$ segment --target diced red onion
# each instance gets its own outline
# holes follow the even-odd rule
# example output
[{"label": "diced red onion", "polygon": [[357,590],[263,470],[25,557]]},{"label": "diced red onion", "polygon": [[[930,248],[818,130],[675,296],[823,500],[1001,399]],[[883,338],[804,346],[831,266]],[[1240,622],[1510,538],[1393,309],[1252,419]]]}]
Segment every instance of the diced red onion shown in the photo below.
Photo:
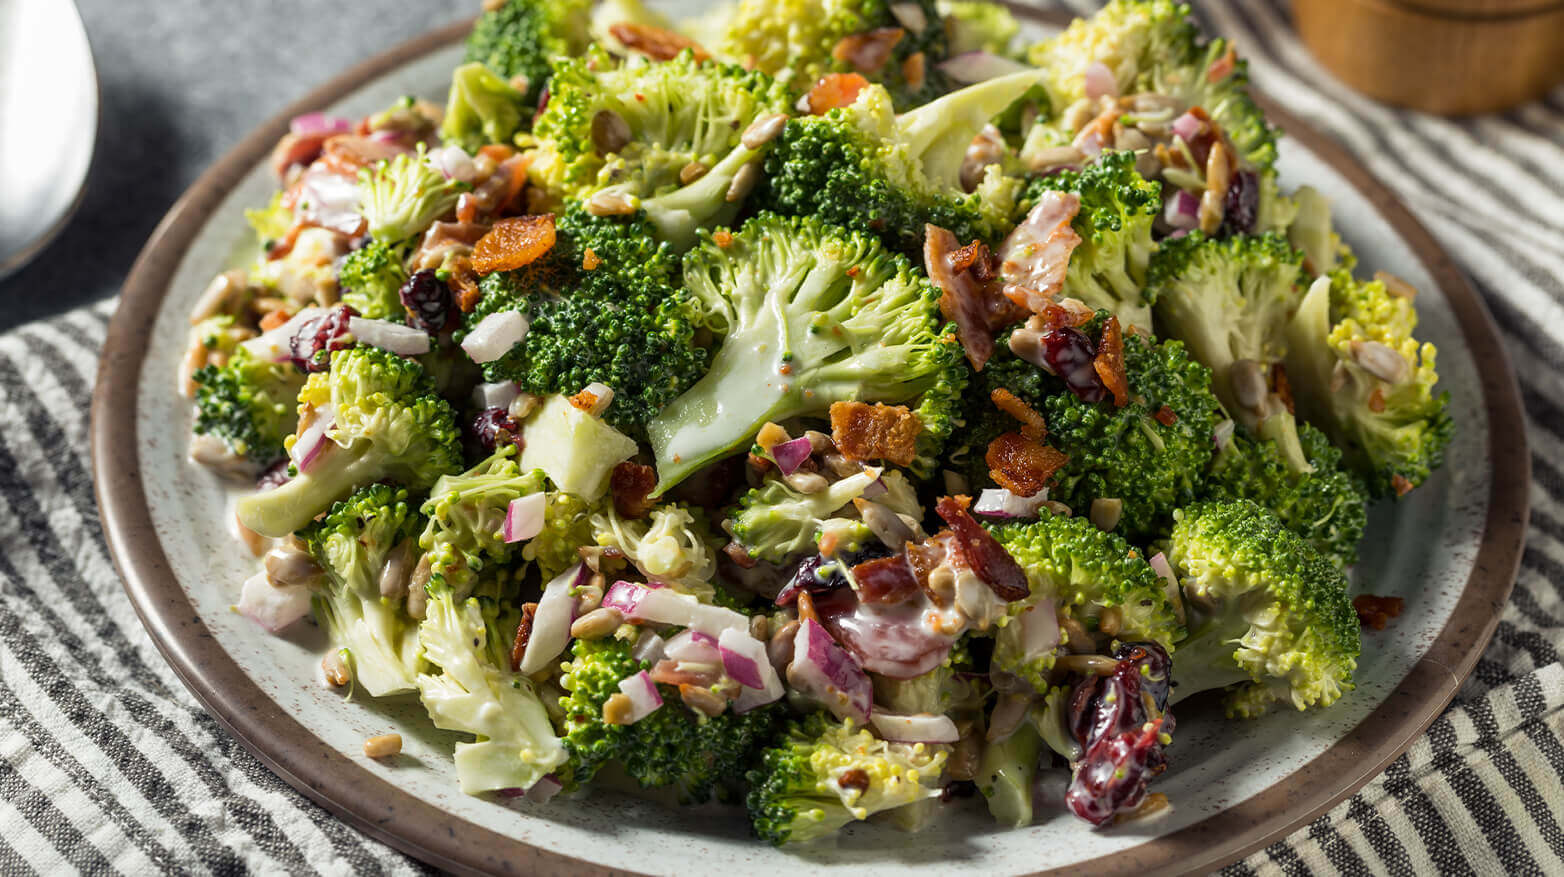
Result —
[{"label": "diced red onion", "polygon": [[[768,655],[766,644],[739,630],[729,629],[723,631],[718,640],[727,674],[745,686],[733,705],[734,712],[741,714],[757,707],[777,701],[785,694],[785,688]],[[758,685],[752,685],[735,670],[732,662],[736,660],[753,664]]]},{"label": "diced red onion", "polygon": [[1027,660],[1041,657],[1055,650],[1060,644],[1061,636],[1055,602],[1051,599],[1044,599],[1026,610],[1012,622],[1021,624],[1021,639],[1024,656]]},{"label": "diced red onion", "polygon": [[543,669],[563,652],[570,640],[570,627],[574,620],[578,599],[571,591],[588,583],[593,572],[581,561],[545,585],[534,616],[532,631],[519,667],[522,675],[530,675]]},{"label": "diced red onion", "polygon": [[1205,122],[1198,117],[1189,112],[1185,112],[1174,120],[1171,125],[1171,132],[1187,142],[1192,141],[1205,130]]},{"label": "diced red onion", "polygon": [[1217,451],[1224,451],[1231,446],[1235,428],[1235,422],[1230,419],[1224,419],[1213,429],[1213,441]]},{"label": "diced red onion", "polygon": [[349,320],[349,330],[357,340],[400,356],[417,356],[427,353],[431,347],[428,334],[421,330],[388,321],[351,316]]},{"label": "diced red onion", "polygon": [[1172,198],[1168,199],[1164,207],[1163,219],[1171,226],[1177,229],[1192,229],[1199,226],[1199,198],[1187,190],[1179,189]]},{"label": "diced red onion", "polygon": [[892,14],[901,25],[913,35],[920,34],[927,28],[928,24],[926,15],[919,4],[911,2],[892,3],[889,8]]},{"label": "diced red onion", "polygon": [[716,639],[706,634],[692,630],[684,630],[665,641],[662,651],[667,658],[681,662],[716,664],[721,663],[721,656]]},{"label": "diced red onion", "polygon": [[312,112],[297,116],[290,120],[289,129],[292,134],[302,137],[353,133],[355,125],[352,119],[327,115],[320,112]]},{"label": "diced red onion", "polygon": [[475,387],[473,397],[478,409],[497,408],[508,410],[511,404],[520,394],[520,388],[515,382],[506,381],[491,383],[481,383]]},{"label": "diced red onion", "polygon": [[329,442],[328,433],[334,425],[334,411],[329,403],[316,409],[314,418],[309,426],[297,436],[288,454],[301,473],[307,472]]},{"label": "diced red onion", "polygon": [[1046,488],[1029,497],[1018,496],[1007,489],[998,488],[982,489],[972,509],[974,513],[982,516],[1007,519],[1032,519],[1037,517],[1039,508],[1048,500]]},{"label": "diced red onion", "polygon": [[474,161],[461,147],[451,144],[430,151],[427,156],[428,163],[446,177],[470,184],[476,179],[477,171]]},{"label": "diced red onion", "polygon": [[665,640],[654,631],[649,629],[643,629],[640,636],[631,650],[631,657],[638,661],[654,664],[665,655],[664,646]]},{"label": "diced red onion", "polygon": [[374,130],[367,135],[369,139],[376,142],[400,146],[404,146],[404,133],[395,130],[387,129]]},{"label": "diced red onion", "polygon": [[533,786],[526,790],[525,796],[528,801],[535,804],[546,804],[557,794],[562,790],[563,786],[560,780],[552,774],[547,774],[539,779]]},{"label": "diced red onion", "polygon": [[475,363],[482,364],[498,360],[523,340],[529,329],[529,321],[518,311],[502,311],[485,316],[466,336],[460,345]]},{"label": "diced red onion", "polygon": [[321,308],[312,306],[303,308],[283,324],[267,331],[256,337],[240,343],[240,347],[245,349],[251,356],[260,361],[277,362],[288,361],[291,357],[290,341],[296,335],[303,324],[318,317],[325,311]]},{"label": "diced red onion", "polygon": [[791,475],[812,455],[812,443],[807,436],[778,443],[771,448],[771,454],[778,467],[783,475]]},{"label": "diced red onion", "polygon": [[729,628],[747,630],[749,625],[747,617],[733,610],[702,603],[693,596],[679,593],[671,589],[652,585],[618,581],[609,589],[601,605],[619,609],[627,619],[634,621],[676,625],[714,636]]},{"label": "diced red onion", "polygon": [[1095,100],[1105,96],[1118,96],[1118,86],[1115,74],[1107,65],[1099,61],[1093,61],[1085,67],[1084,76],[1085,97]]},{"label": "diced red onion", "polygon": [[813,619],[804,619],[795,638],[795,657],[789,669],[789,681],[805,693],[815,697],[828,710],[840,718],[850,718],[860,723],[867,723],[873,699],[873,687],[868,677],[849,653],[834,641],[828,632]]},{"label": "diced red onion", "polygon": [[964,84],[974,84],[1007,75],[1033,69],[1027,65],[986,51],[972,51],[959,54],[939,63],[937,68],[957,82]]},{"label": "diced red onion", "polygon": [[625,719],[625,724],[633,724],[660,708],[664,702],[655,684],[647,672],[643,670],[622,680],[619,685],[619,689],[630,700],[631,708]]},{"label": "diced red onion", "polygon": [[631,617],[635,612],[648,589],[644,585],[620,580],[614,583],[605,594],[600,604],[602,607],[619,609],[626,617]]},{"label": "diced red onion", "polygon": [[507,511],[502,528],[502,535],[505,543],[513,543],[534,538],[542,532],[546,507],[546,494],[537,492],[513,499],[507,506]]},{"label": "diced red onion", "polygon": [[306,585],[273,586],[264,572],[253,576],[244,582],[237,608],[242,615],[271,633],[278,634],[309,613],[311,592]]},{"label": "diced red onion", "polygon": [[869,715],[869,721],[884,740],[896,742],[953,744],[959,741],[960,735],[955,723],[947,715],[926,713],[914,714],[897,714],[875,711]]},{"label": "diced red onion", "polygon": [[1172,586],[1176,591],[1178,587],[1178,578],[1172,568],[1170,563],[1163,552],[1157,552],[1147,561],[1154,571]]}]

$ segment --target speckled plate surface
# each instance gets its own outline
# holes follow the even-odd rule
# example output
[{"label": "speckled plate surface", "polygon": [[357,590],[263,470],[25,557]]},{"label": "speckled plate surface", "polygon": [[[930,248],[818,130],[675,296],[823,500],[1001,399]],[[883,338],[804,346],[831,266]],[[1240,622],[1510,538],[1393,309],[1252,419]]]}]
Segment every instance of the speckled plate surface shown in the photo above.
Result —
[{"label": "speckled plate surface", "polygon": [[[1255,849],[1323,811],[1377,774],[1442,711],[1488,641],[1513,582],[1527,519],[1528,460],[1517,389],[1490,316],[1451,261],[1394,197],[1338,147],[1271,105],[1272,118],[1288,133],[1279,165],[1285,186],[1311,183],[1334,199],[1341,232],[1369,266],[1393,271],[1421,288],[1422,335],[1439,344],[1442,387],[1450,390],[1460,426],[1445,469],[1402,503],[1375,507],[1355,580],[1363,590],[1405,597],[1408,609],[1388,630],[1366,633],[1356,689],[1330,710],[1307,714],[1279,712],[1254,722],[1230,723],[1197,697],[1181,707],[1171,769],[1157,785],[1176,805],[1162,820],[1095,832],[1059,811],[1022,830],[999,830],[977,801],[953,804],[934,828],[914,836],[876,825],[854,825],[830,848],[780,852],[748,839],[741,812],[717,808],[673,808],[610,791],[540,807],[461,795],[450,760],[452,736],[431,728],[416,701],[350,701],[314,682],[325,637],[310,624],[286,638],[270,637],[230,609],[254,563],[227,533],[231,499],[217,478],[185,461],[190,406],[174,392],[190,307],[210,277],[232,263],[248,234],[240,211],[264,202],[274,184],[264,159],[291,115],[316,108],[359,116],[405,93],[442,97],[466,26],[456,26],[408,43],[342,75],[252,134],[199,180],[161,223],[131,272],[104,351],[93,409],[94,467],[103,522],[127,591],[154,639],[180,677],[223,724],[282,778],[363,831],[446,869],[574,874],[598,871],[727,874],[786,869],[898,876],[959,869],[985,873],[1023,873],[1069,868],[1097,873],[1211,869]],[[383,764],[360,755],[364,736],[393,731],[405,739],[404,754]]]}]

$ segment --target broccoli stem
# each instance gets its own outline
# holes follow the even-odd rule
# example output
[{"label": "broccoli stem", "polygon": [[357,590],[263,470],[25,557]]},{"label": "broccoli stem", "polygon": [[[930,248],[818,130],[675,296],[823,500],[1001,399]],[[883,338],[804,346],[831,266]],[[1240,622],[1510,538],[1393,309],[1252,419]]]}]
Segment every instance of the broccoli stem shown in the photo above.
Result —
[{"label": "broccoli stem", "polygon": [[310,473],[301,473],[280,486],[241,498],[236,504],[236,511],[240,522],[249,529],[264,536],[281,538],[305,526],[334,501],[344,498],[357,486],[379,480],[385,473],[378,459],[368,453],[369,445],[366,441],[361,447],[345,448],[329,443],[313,462]]},{"label": "broccoli stem", "polygon": [[1032,787],[1042,749],[1042,740],[1029,723],[1022,723],[1008,739],[986,745],[979,763],[976,782],[987,801],[990,812],[1000,825],[1018,828],[1029,825],[1033,820]]}]

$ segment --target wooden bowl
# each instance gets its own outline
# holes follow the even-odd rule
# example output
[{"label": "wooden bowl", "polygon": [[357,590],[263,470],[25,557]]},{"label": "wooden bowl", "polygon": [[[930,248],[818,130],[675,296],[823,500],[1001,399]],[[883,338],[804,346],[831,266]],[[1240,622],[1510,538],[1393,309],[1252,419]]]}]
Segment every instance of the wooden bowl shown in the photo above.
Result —
[{"label": "wooden bowl", "polygon": [[1384,102],[1444,114],[1467,114],[1498,111],[1538,97],[1564,79],[1564,0],[1293,0],[1293,18],[1300,36],[1323,65],[1352,87]]}]

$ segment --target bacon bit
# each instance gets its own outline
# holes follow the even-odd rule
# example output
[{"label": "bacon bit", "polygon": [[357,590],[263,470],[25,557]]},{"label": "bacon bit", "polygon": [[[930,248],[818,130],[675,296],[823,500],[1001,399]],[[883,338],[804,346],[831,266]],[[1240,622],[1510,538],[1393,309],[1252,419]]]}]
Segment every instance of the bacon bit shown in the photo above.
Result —
[{"label": "bacon bit", "polygon": [[517,201],[518,196],[524,191],[527,180],[527,171],[533,159],[532,154],[514,156],[506,161],[497,168],[496,174],[505,173],[506,188],[503,195],[494,206],[494,212],[498,214]]},{"label": "bacon bit", "polygon": [[831,110],[852,105],[856,100],[860,92],[869,85],[868,79],[856,73],[830,73],[822,77],[808,92],[806,99],[809,114],[822,115]]},{"label": "bacon bit", "polygon": [[552,249],[556,241],[555,219],[552,213],[505,218],[498,221],[489,232],[477,241],[472,257],[472,267],[481,274],[521,268],[539,259]]},{"label": "bacon bit", "polygon": [[799,590],[796,599],[796,607],[800,621],[811,621],[820,622],[820,618],[815,606],[813,597],[808,590]]},{"label": "bacon bit", "polygon": [[902,75],[908,87],[914,91],[921,89],[925,81],[926,71],[926,56],[920,51],[908,56],[904,61],[901,68]]},{"label": "bacon bit", "polygon": [[1403,496],[1412,491],[1415,486],[1411,481],[1401,474],[1397,473],[1392,476],[1391,483],[1395,492],[1398,497]]},{"label": "bacon bit", "polygon": [[856,277],[860,272],[860,266],[856,265],[853,265],[846,270],[846,275],[850,277]]},{"label": "bacon bit", "polygon": [[965,272],[978,266],[982,266],[983,274],[976,275],[979,280],[987,280],[992,275],[985,270],[990,267],[991,255],[986,245],[977,239],[973,242],[956,250],[949,255],[948,260],[951,270],[958,273]]},{"label": "bacon bit", "polygon": [[751,557],[743,546],[736,542],[729,542],[723,549],[724,553],[738,566],[743,569],[752,569],[759,563],[755,558]]},{"label": "bacon bit", "polygon": [[907,407],[857,402],[835,402],[829,409],[832,426],[832,438],[842,454],[850,460],[860,461],[883,459],[899,466],[909,465],[916,457],[916,440],[923,427],[920,418]]},{"label": "bacon bit", "polygon": [[870,787],[870,779],[864,770],[857,768],[852,768],[843,772],[837,779],[837,784],[844,789],[852,789],[857,791],[861,794],[867,793]]},{"label": "bacon bit", "polygon": [[537,602],[528,602],[521,605],[521,616],[512,646],[510,658],[512,672],[519,672],[520,665],[530,638],[538,606]]},{"label": "bacon bit", "polygon": [[717,680],[715,670],[699,673],[678,669],[679,662],[669,659],[664,659],[656,664],[649,673],[650,678],[656,683],[674,686],[686,685],[709,686]]},{"label": "bacon bit", "polygon": [[964,496],[944,496],[937,501],[935,511],[950,527],[957,544],[976,575],[1002,599],[1008,602],[1026,598],[1031,590],[1024,570],[1005,550],[1002,545],[967,512],[971,498]]},{"label": "bacon bit", "polygon": [[695,41],[681,34],[662,28],[630,22],[621,22],[610,26],[609,31],[612,37],[630,50],[641,54],[655,61],[670,61],[686,49],[692,50],[697,63],[710,59],[709,53]]},{"label": "bacon bit", "polygon": [[289,169],[296,165],[306,166],[313,162],[320,155],[326,134],[302,136],[290,132],[279,139],[272,150],[270,161],[273,170],[280,181],[286,179]]},{"label": "bacon bit", "polygon": [[455,256],[447,262],[448,277],[447,284],[451,289],[460,310],[464,313],[470,313],[481,299],[483,294],[478,285],[478,277],[472,266],[469,258],[465,256]]},{"label": "bacon bit", "polygon": [[1079,210],[1080,201],[1078,194],[1049,191],[1044,194],[1023,220],[1003,241],[999,250],[999,274],[1007,282],[1003,293],[1018,306],[1034,313],[1043,314],[1053,303],[1053,299],[1062,289],[1072,253],[1082,240],[1071,225]]},{"label": "bacon bit", "polygon": [[1386,403],[1383,388],[1377,386],[1369,396],[1367,401],[1367,405],[1370,410],[1375,413],[1383,413],[1386,409]]},{"label": "bacon bit", "polygon": [[1177,422],[1178,418],[1175,412],[1168,405],[1164,405],[1152,415],[1158,422],[1165,426],[1172,426]]},{"label": "bacon bit", "polygon": [[601,265],[602,261],[592,248],[588,247],[585,251],[583,256],[582,267],[584,271],[593,271]]},{"label": "bacon bit", "polygon": [[773,464],[770,460],[765,457],[750,452],[747,456],[747,464],[757,475],[763,478],[770,470]]},{"label": "bacon bit", "polygon": [[293,316],[290,312],[280,307],[279,309],[268,312],[260,318],[259,327],[262,331],[268,331],[285,324]]},{"label": "bacon bit", "polygon": [[990,443],[985,454],[985,461],[990,470],[990,477],[1001,486],[1019,496],[1032,496],[1044,488],[1056,472],[1068,461],[1068,457],[1053,447],[1017,432],[1007,432],[999,436]]},{"label": "bacon bit", "polygon": [[1106,147],[1111,147],[1114,142],[1113,129],[1123,111],[1116,105],[1107,109],[1086,123],[1076,135],[1071,145],[1089,157],[1095,156]]},{"label": "bacon bit", "polygon": [[991,400],[1002,411],[1014,418],[1022,424],[1022,434],[1029,438],[1041,441],[1047,434],[1046,423],[1042,415],[1007,389],[999,388],[992,391]]},{"label": "bacon bit", "polygon": [[853,580],[856,584],[860,599],[866,603],[896,604],[915,598],[921,591],[919,581],[905,555],[898,555],[877,559],[858,564],[852,568]]},{"label": "bacon bit", "polygon": [[1211,63],[1206,73],[1208,83],[1217,83],[1224,79],[1232,73],[1236,67],[1237,58],[1235,48],[1230,45],[1225,52]]},{"label": "bacon bit", "polygon": [[590,412],[597,404],[598,400],[598,396],[587,389],[584,389],[573,395],[567,398],[571,405],[583,411]]},{"label": "bacon bit", "polygon": [[[940,307],[942,316],[956,324],[958,337],[968,359],[976,370],[981,370],[994,351],[994,332],[1021,319],[1026,312],[998,291],[996,284],[976,276],[980,263],[985,276],[990,276],[991,267],[975,247],[959,247],[953,233],[932,224],[926,226],[924,257],[928,276],[941,290]],[[966,264],[966,270],[955,268],[957,258]]]},{"label": "bacon bit", "polygon": [[360,170],[372,167],[383,161],[388,161],[403,153],[403,149],[395,145],[352,134],[342,134],[327,138],[323,145],[320,164],[331,172],[355,180]]},{"label": "bacon bit", "polygon": [[1124,364],[1122,336],[1119,322],[1116,316],[1109,316],[1106,320],[1093,365],[1096,372],[1114,398],[1115,407],[1122,407],[1129,403],[1129,393]]},{"label": "bacon bit", "polygon": [[629,461],[624,461],[617,464],[611,472],[610,485],[615,510],[623,517],[634,519],[644,516],[654,504],[648,497],[656,485],[656,474],[653,467]]},{"label": "bacon bit", "polygon": [[1382,631],[1391,619],[1398,618],[1404,607],[1404,599],[1399,597],[1384,597],[1367,594],[1354,596],[1353,605],[1362,626]]},{"label": "bacon bit", "polygon": [[456,218],[458,223],[465,224],[473,223],[477,216],[478,209],[476,199],[471,192],[466,192],[459,195],[456,208]]},{"label": "bacon bit", "polygon": [[1273,365],[1271,375],[1274,391],[1289,413],[1296,415],[1294,399],[1283,363],[1278,362]]},{"label": "bacon bit", "polygon": [[489,158],[498,166],[515,155],[515,148],[505,144],[486,144],[478,149],[478,154]]},{"label": "bacon bit", "polygon": [[953,595],[948,588],[936,588],[931,581],[932,572],[942,565],[969,567],[952,531],[945,529],[920,543],[908,543],[904,548],[904,555],[923,593],[938,607],[945,608],[951,603]]},{"label": "bacon bit", "polygon": [[719,248],[724,249],[730,246],[733,240],[733,235],[726,229],[720,229],[712,234],[713,241]]},{"label": "bacon bit", "polygon": [[849,63],[859,73],[872,73],[881,69],[889,59],[895,47],[907,33],[901,27],[885,27],[843,37],[832,49],[832,59]]}]

